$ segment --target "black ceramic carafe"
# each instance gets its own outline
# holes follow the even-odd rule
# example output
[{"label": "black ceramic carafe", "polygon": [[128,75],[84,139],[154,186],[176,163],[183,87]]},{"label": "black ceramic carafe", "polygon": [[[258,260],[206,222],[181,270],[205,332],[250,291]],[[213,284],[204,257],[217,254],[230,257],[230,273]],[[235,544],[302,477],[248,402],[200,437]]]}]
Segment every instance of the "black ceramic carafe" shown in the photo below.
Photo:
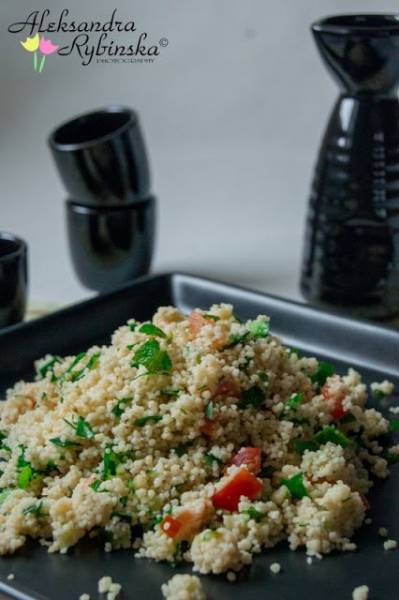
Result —
[{"label": "black ceramic carafe", "polygon": [[399,65],[399,17],[392,15],[342,15],[321,20],[312,26],[312,32],[323,60],[339,85],[341,92],[332,112],[320,149],[310,199],[306,233],[301,286],[304,296],[313,303],[345,310],[355,315],[371,318],[388,318],[399,314],[399,106],[398,95]]}]

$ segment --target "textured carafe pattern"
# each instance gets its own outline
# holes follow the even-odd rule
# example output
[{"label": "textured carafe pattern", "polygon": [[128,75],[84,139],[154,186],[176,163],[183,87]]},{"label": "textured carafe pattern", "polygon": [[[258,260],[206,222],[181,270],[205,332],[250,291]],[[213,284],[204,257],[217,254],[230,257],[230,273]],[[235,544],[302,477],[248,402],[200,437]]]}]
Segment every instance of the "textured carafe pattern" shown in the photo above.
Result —
[{"label": "textured carafe pattern", "polygon": [[341,92],[333,110],[321,145],[311,192],[306,231],[301,288],[305,296],[314,303],[344,309],[357,315],[375,318],[387,318],[399,313],[399,104],[397,94],[399,74],[399,21],[395,16],[381,15],[329,17],[313,25],[312,30],[322,58],[340,85]]}]

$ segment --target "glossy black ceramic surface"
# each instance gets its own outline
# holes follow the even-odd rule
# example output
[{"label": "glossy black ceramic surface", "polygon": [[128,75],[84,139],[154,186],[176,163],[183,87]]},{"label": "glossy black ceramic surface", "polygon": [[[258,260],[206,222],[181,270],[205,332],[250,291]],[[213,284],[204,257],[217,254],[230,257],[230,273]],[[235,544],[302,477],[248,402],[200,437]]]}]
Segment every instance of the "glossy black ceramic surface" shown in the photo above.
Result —
[{"label": "glossy black ceramic surface", "polygon": [[49,138],[49,144],[61,178],[70,197],[78,199],[81,204],[92,205],[119,206],[141,200],[150,194],[150,177],[148,159],[142,132],[137,114],[131,109],[118,106],[111,106],[106,108],[79,116],[61,125],[52,132]]},{"label": "glossy black ceramic surface", "polygon": [[312,302],[345,310],[357,315],[373,318],[387,318],[399,314],[399,103],[397,95],[399,76],[399,17],[394,15],[342,15],[321,20],[312,26],[312,32],[323,61],[339,85],[341,92],[332,112],[321,146],[315,172],[309,206],[301,287],[305,297]]},{"label": "glossy black ceramic surface", "polygon": [[[108,343],[113,330],[131,318],[143,321],[149,319],[160,305],[174,305],[187,314],[195,307],[206,309],[214,303],[225,302],[234,304],[235,313],[242,321],[260,314],[270,314],[272,332],[282,338],[286,344],[299,348],[302,354],[317,356],[335,365],[338,372],[344,373],[351,364],[362,374],[366,382],[389,378],[399,389],[399,336],[397,331],[319,311],[310,307],[228,285],[181,274],[168,274],[146,277],[112,292],[23,325],[19,325],[0,333],[0,398],[11,384],[22,377],[28,380],[34,375],[33,361],[46,354],[69,355],[87,349],[90,345]],[[290,551],[285,541],[255,557],[252,567],[243,570],[234,584],[229,583],[224,576],[200,576],[208,600],[351,600],[354,587],[367,584],[370,589],[369,600],[395,600],[398,596],[398,551],[383,551],[383,539],[378,534],[379,527],[388,527],[390,538],[399,539],[399,512],[397,506],[399,490],[399,465],[393,465],[391,477],[375,485],[370,492],[370,525],[363,525],[354,537],[359,549],[355,552],[336,552],[308,565],[304,550]],[[190,572],[189,565],[173,565],[135,558],[132,551],[124,550],[107,553],[93,540],[84,540],[64,555],[50,553],[34,541],[13,555],[0,557],[0,590],[19,600],[75,600],[85,592],[98,599],[97,582],[102,576],[109,575],[123,586],[122,600],[162,600],[160,585],[177,573]],[[270,565],[277,561],[282,565],[281,574],[272,575]],[[381,407],[386,411],[388,403],[398,405],[398,393]],[[9,573],[16,575],[13,581],[6,580]]]},{"label": "glossy black ceramic surface", "polygon": [[151,196],[140,202],[116,208],[102,208],[88,207],[69,200],[66,203],[67,228],[70,252],[75,270],[82,284],[91,289],[98,291],[108,290],[128,281],[148,273],[150,268],[154,246],[156,211],[156,199]]},{"label": "glossy black ceramic surface", "polygon": [[0,328],[11,325],[23,320],[25,313],[27,301],[27,247],[24,241],[9,233],[0,232]]}]

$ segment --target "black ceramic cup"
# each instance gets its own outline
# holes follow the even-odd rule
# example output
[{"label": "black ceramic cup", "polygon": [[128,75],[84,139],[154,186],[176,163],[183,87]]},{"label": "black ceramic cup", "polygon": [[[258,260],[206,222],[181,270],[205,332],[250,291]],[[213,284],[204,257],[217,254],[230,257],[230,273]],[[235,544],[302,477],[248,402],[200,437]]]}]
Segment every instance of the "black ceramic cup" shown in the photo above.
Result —
[{"label": "black ceramic cup", "polygon": [[9,233],[0,232],[0,328],[15,324],[23,320],[25,314],[27,301],[27,246],[25,242],[19,238]]},{"label": "black ceramic cup", "polygon": [[88,288],[98,291],[110,290],[116,286],[143,275],[149,271],[153,254],[155,231],[155,220],[156,200],[151,195],[148,199],[125,206],[109,208],[105,207],[98,208],[85,206],[72,200],[66,200],[67,226],[70,250],[75,270],[81,283]]},{"label": "black ceramic cup", "polygon": [[150,192],[150,176],[147,154],[137,114],[129,108],[118,106],[111,106],[90,113],[84,114],[62,124],[51,133],[48,141],[61,178],[70,197],[78,199],[79,204],[99,206],[118,206],[130,204],[148,196]]}]

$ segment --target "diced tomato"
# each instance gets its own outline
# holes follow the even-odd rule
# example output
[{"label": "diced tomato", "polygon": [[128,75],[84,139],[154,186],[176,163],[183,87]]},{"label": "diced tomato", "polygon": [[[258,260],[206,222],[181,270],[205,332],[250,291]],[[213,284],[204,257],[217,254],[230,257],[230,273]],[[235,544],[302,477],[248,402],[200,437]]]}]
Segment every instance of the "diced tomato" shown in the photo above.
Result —
[{"label": "diced tomato", "polygon": [[197,505],[196,508],[186,508],[182,507],[177,510],[175,516],[167,515],[162,522],[161,527],[165,534],[173,538],[177,541],[186,540],[191,540],[194,535],[198,532],[209,519],[213,513],[213,507],[209,499],[205,499]]},{"label": "diced tomato", "polygon": [[211,436],[213,433],[216,424],[215,420],[205,419],[205,423],[200,427],[201,434],[202,433],[207,436]]},{"label": "diced tomato", "polygon": [[335,420],[339,420],[348,412],[344,409],[342,404],[345,396],[343,391],[332,397],[330,394],[330,389],[328,385],[329,384],[325,384],[321,390],[324,398],[327,400],[334,400],[334,405],[330,412],[331,415]]},{"label": "diced tomato", "polygon": [[220,395],[233,397],[240,398],[241,394],[241,390],[238,382],[231,378],[223,378],[219,383],[216,390],[215,395]]},{"label": "diced tomato", "polygon": [[215,508],[227,510],[231,512],[237,511],[241,495],[252,501],[258,495],[262,488],[262,484],[253,474],[243,467],[233,474],[225,484],[213,495],[211,499]]},{"label": "diced tomato", "polygon": [[248,470],[255,474],[255,475],[259,473],[261,469],[261,452],[259,448],[253,447],[243,447],[231,458],[230,464],[238,466],[246,466]]},{"label": "diced tomato", "polygon": [[171,515],[167,515],[163,520],[161,526],[161,527],[165,534],[169,536],[170,537],[175,538],[179,532],[182,526],[181,522],[177,519],[173,518]]},{"label": "diced tomato", "polygon": [[208,325],[212,322],[204,317],[201,312],[197,310],[193,310],[189,316],[189,326],[190,332],[194,335],[198,333],[203,326]]}]

